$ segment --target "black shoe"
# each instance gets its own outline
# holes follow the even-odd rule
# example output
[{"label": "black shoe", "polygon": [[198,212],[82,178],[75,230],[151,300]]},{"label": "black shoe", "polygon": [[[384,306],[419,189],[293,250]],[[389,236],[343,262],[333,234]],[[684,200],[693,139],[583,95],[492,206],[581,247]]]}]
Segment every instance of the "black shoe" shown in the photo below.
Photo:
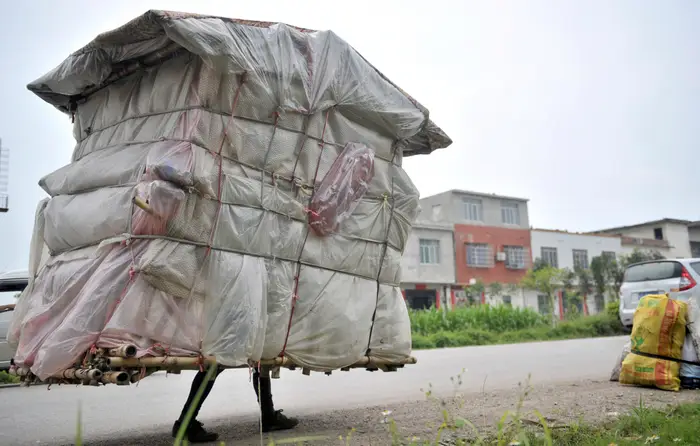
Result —
[{"label": "black shoe", "polygon": [[[191,420],[190,424],[185,433],[184,438],[191,443],[200,443],[213,442],[217,440],[219,436],[217,433],[211,432],[207,432],[203,427],[202,423],[196,420]],[[176,438],[182,422],[178,420],[174,423],[172,431],[172,436]]]},{"label": "black shoe", "polygon": [[282,412],[282,410],[278,410],[271,413],[267,416],[263,415],[262,420],[262,431],[267,433],[268,432],[292,429],[298,425],[299,421],[295,418],[286,417]]}]

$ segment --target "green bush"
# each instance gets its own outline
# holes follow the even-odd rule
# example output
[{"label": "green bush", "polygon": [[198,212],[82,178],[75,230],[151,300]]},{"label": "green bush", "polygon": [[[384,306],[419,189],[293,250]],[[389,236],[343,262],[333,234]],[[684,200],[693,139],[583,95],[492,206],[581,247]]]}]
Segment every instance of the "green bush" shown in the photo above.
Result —
[{"label": "green bush", "polygon": [[433,308],[429,310],[410,310],[409,314],[413,333],[427,335],[444,331],[449,332],[463,332],[469,330],[481,330],[489,332],[498,332],[520,330],[549,324],[548,318],[530,309],[513,308],[508,306],[498,306],[480,305],[472,307],[459,307],[447,312]]},{"label": "green bush", "polygon": [[607,303],[606,306],[605,310],[606,314],[614,318],[619,318],[619,301],[615,300]]},{"label": "green bush", "polygon": [[12,384],[17,383],[19,382],[19,378],[15,376],[11,375],[5,371],[0,371],[0,385],[5,384]]}]

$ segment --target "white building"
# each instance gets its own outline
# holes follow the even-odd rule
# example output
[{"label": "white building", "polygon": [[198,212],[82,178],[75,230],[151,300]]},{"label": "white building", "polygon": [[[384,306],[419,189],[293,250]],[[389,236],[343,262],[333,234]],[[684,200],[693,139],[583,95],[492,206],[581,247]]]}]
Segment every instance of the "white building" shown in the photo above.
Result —
[{"label": "white building", "polygon": [[455,255],[453,229],[452,225],[435,222],[416,222],[413,226],[402,257],[401,266],[402,287],[409,306],[416,308],[426,308],[432,305],[451,307],[453,299],[452,287],[455,283]]},{"label": "white building", "polygon": [[[597,234],[620,235],[624,254],[631,253],[634,249],[649,250],[655,250],[669,258],[692,258],[691,243],[691,234],[700,243],[700,234],[696,229],[700,229],[700,222],[693,222],[685,220],[666,218],[664,219],[595,231]],[[700,244],[695,247],[700,249]]]},{"label": "white building", "polygon": [[[568,269],[573,271],[579,268],[588,269],[593,258],[603,255],[616,257],[623,253],[622,238],[614,235],[596,235],[555,230],[533,229],[531,234],[533,262],[539,258],[554,268]],[[593,292],[586,300],[588,313],[594,314],[604,310],[605,300],[603,296],[596,296]],[[558,300],[555,304],[555,313],[560,314]],[[538,307],[543,305],[542,298],[538,296]]]},{"label": "white building", "polygon": [[688,225],[689,238],[690,242],[691,250],[691,254],[693,258],[700,258],[700,221],[696,221]]},{"label": "white building", "polygon": [[554,230],[538,229],[532,229],[531,236],[533,261],[540,258],[551,266],[558,268],[566,268],[573,270],[580,268],[588,269],[592,258],[606,254],[616,257],[623,252],[620,236],[596,235]]}]

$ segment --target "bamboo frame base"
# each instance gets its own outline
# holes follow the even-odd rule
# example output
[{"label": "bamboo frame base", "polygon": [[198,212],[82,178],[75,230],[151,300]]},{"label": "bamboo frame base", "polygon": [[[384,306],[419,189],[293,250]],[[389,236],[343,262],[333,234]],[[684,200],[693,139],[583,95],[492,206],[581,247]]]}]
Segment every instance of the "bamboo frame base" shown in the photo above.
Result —
[{"label": "bamboo frame base", "polygon": [[[91,357],[92,362],[97,366],[85,368],[70,368],[44,381],[33,375],[28,367],[15,367],[10,369],[10,374],[20,377],[24,385],[29,385],[34,383],[99,385],[106,384],[127,385],[135,383],[157,371],[163,370],[172,373],[179,373],[183,370],[198,370],[217,363],[214,357],[176,357],[172,356],[135,358],[133,346],[126,345],[118,348],[108,350],[104,349],[97,357]],[[287,368],[291,370],[301,367],[303,375],[310,375],[312,371],[324,373],[329,376],[333,370],[322,369],[315,370],[295,364],[289,357],[280,357],[269,360],[262,360],[258,363],[233,367],[217,365],[222,368],[243,368],[260,366],[262,372],[276,378],[280,368]],[[381,370],[387,372],[393,372],[407,365],[416,364],[417,360],[412,356],[399,361],[389,361],[370,356],[366,356],[353,364],[339,369],[343,371],[348,371],[353,368],[364,368],[370,371]]]}]

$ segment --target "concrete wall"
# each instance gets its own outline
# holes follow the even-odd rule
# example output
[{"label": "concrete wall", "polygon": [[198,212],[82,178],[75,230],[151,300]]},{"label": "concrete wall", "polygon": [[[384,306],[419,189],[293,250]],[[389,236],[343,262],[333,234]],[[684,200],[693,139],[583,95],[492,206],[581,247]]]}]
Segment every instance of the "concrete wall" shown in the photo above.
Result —
[{"label": "concrete wall", "polygon": [[691,242],[700,242],[700,226],[696,226],[698,227],[688,227],[688,232],[689,238]]},{"label": "concrete wall", "polygon": [[598,236],[581,234],[569,233],[558,231],[536,230],[531,230],[532,250],[532,255],[533,261],[541,256],[542,247],[557,248],[558,267],[563,268],[574,269],[573,258],[573,250],[586,250],[588,255],[588,260],[589,266],[593,257],[599,256],[604,252],[613,252],[617,255],[623,252],[620,239],[619,237]]},{"label": "concrete wall", "polygon": [[[417,223],[413,228],[406,245],[401,262],[401,283],[424,283],[451,284],[455,283],[454,239],[452,229],[448,227],[439,227]],[[420,239],[439,240],[439,264],[420,264]]]},{"label": "concrete wall", "polygon": [[[620,231],[624,236],[641,238],[654,239],[654,228],[661,228],[663,233],[663,239],[667,241],[671,247],[669,250],[656,249],[660,252],[670,258],[687,258],[691,257],[690,238],[688,226],[674,223],[660,223],[660,224],[637,227]],[[632,252],[634,248],[629,246],[625,251]]]}]

